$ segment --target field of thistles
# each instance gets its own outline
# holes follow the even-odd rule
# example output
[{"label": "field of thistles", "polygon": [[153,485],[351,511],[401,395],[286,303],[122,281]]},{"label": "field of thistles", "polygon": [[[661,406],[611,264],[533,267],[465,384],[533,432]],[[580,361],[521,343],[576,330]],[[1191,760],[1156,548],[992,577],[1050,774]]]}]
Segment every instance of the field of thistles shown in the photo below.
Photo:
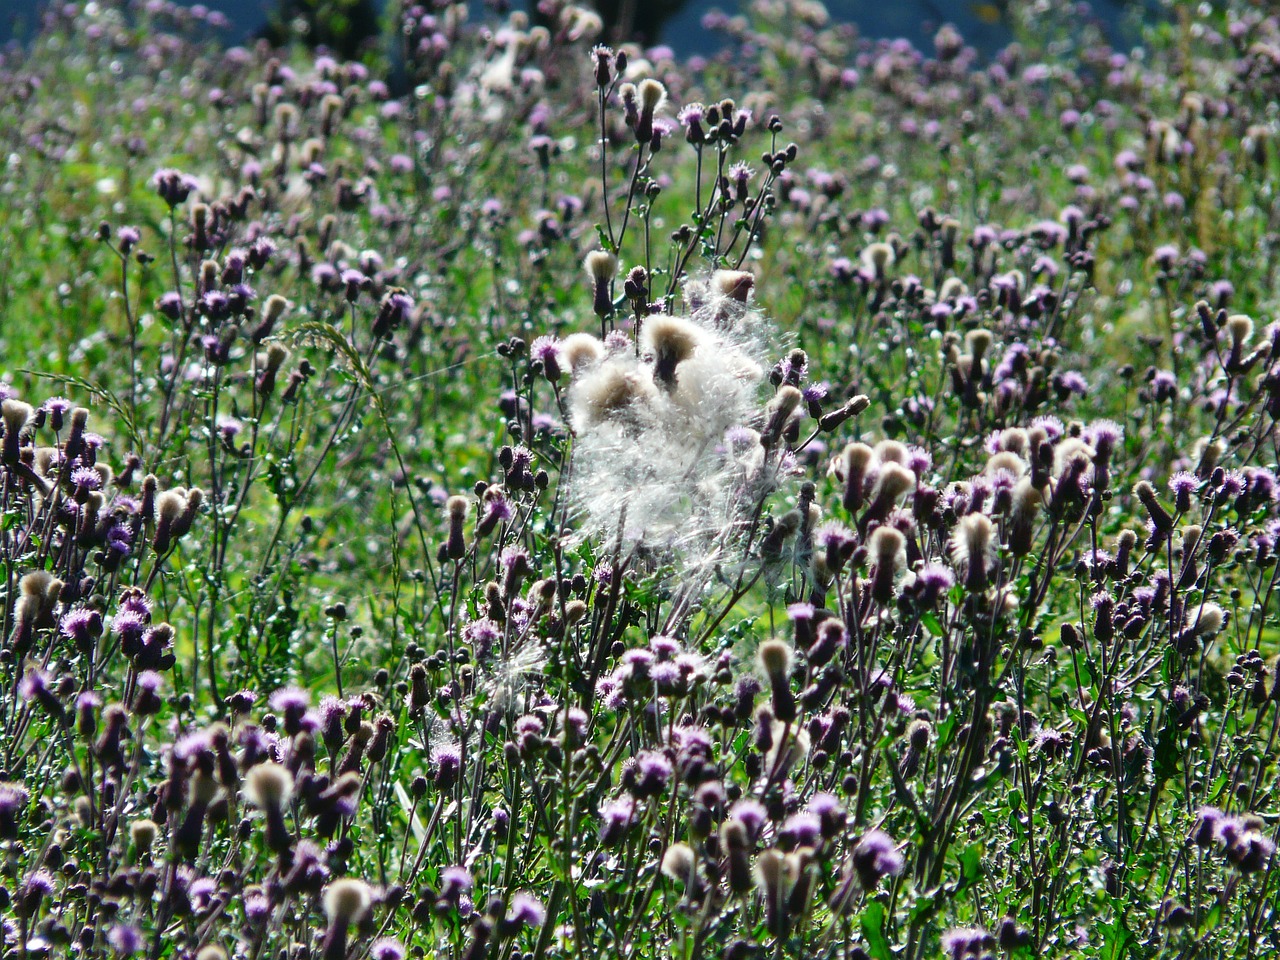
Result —
[{"label": "field of thistles", "polygon": [[353,61],[310,46],[220,45],[218,15],[157,0],[49,4],[33,41],[0,54],[0,956],[7,960],[372,960],[1097,958],[1268,958],[1280,951],[1280,484],[1280,295],[1280,20],[1255,3],[1172,4],[1131,49],[1114,49],[1081,4],[1013,5],[1018,42],[988,57],[944,26],[929,49],[863,39],[812,1],[759,0],[704,22],[723,52],[694,60],[610,39],[592,9],[544,0],[528,15],[435,2],[393,4],[383,33]]}]

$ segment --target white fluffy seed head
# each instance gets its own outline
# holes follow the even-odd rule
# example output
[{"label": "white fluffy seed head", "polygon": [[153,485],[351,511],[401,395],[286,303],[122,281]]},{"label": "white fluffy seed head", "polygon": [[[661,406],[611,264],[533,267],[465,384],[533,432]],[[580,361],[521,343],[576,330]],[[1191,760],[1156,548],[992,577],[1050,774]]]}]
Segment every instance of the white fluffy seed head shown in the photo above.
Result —
[{"label": "white fluffy seed head", "polygon": [[878,441],[874,448],[877,457],[884,463],[893,463],[906,466],[910,457],[910,452],[907,446],[901,442],[888,439]]},{"label": "white fluffy seed head", "polygon": [[790,646],[782,640],[772,639],[761,643],[756,654],[762,671],[769,680],[776,682],[787,682],[792,664],[792,652]]},{"label": "white fluffy seed head", "polygon": [[24,427],[33,414],[33,409],[30,404],[14,399],[6,399],[0,406],[0,416],[3,420],[5,433],[8,434],[20,432]]},{"label": "white fluffy seed head", "polygon": [[1249,316],[1242,314],[1236,314],[1228,317],[1225,324],[1225,329],[1233,347],[1238,349],[1247,344],[1253,334],[1254,328],[1253,320]]},{"label": "white fluffy seed head", "polygon": [[991,347],[993,340],[992,334],[984,329],[975,329],[968,332],[965,337],[966,345],[970,354],[976,362],[981,360]]},{"label": "white fluffy seed head", "polygon": [[1095,449],[1079,438],[1067,437],[1054,446],[1053,475],[1054,479],[1059,479],[1075,461],[1083,459],[1087,463],[1091,463],[1096,455]]},{"label": "white fluffy seed head", "polygon": [[1002,471],[1009,473],[1014,477],[1021,477],[1026,473],[1027,465],[1017,454],[1009,451],[1001,451],[989,457],[984,472],[989,476],[993,476]]},{"label": "white fluffy seed head", "polygon": [[330,923],[338,925],[349,925],[359,921],[369,909],[372,901],[371,889],[364,881],[353,878],[341,878],[331,882],[323,891],[323,909]]},{"label": "white fluffy seed head", "polygon": [[159,833],[159,826],[152,819],[140,819],[133,822],[130,826],[130,837],[137,851],[147,851],[151,849]]},{"label": "white fluffy seed head", "polygon": [[750,272],[737,270],[717,270],[712,274],[711,283],[713,292],[719,295],[733,299],[743,303],[747,301],[754,286],[754,277]]},{"label": "white fluffy seed head", "polygon": [[1038,511],[1043,504],[1043,493],[1033,486],[1029,478],[1025,476],[1015,484],[1012,493],[1012,513],[1016,519],[1028,519]]},{"label": "white fluffy seed head", "polygon": [[877,565],[885,565],[897,567],[905,557],[906,540],[902,533],[894,528],[882,525],[876,528],[869,537],[868,548]]},{"label": "white fluffy seed head", "polygon": [[250,769],[244,778],[244,794],[250,802],[262,809],[279,809],[290,803],[294,785],[293,776],[287,768],[277,763],[268,762],[257,765]]},{"label": "white fluffy seed head", "polygon": [[916,483],[916,477],[912,471],[897,463],[888,463],[882,467],[877,477],[873,494],[873,498],[878,500],[882,498],[896,502],[902,496],[915,489]]},{"label": "white fluffy seed head", "polygon": [[686,885],[692,877],[696,863],[696,856],[693,850],[688,844],[677,842],[668,847],[663,856],[661,863],[662,873],[671,879]]},{"label": "white fluffy seed head", "polygon": [[1215,636],[1223,628],[1225,620],[1224,610],[1218,605],[1207,601],[1202,606],[1192,609],[1191,614],[1195,618],[1192,630],[1194,635],[1205,638]]},{"label": "white fluffy seed head", "polygon": [[607,282],[614,279],[617,273],[618,263],[616,256],[603,250],[593,250],[587,254],[584,260],[584,267],[589,277],[596,283]]},{"label": "white fluffy seed head", "polygon": [[576,376],[589,367],[599,362],[604,357],[604,347],[601,341],[591,334],[580,332],[569,335],[560,342],[560,353],[572,376]]},{"label": "white fluffy seed head", "polygon": [[39,601],[42,605],[48,602],[51,594],[54,603],[64,583],[47,571],[37,570],[23,576],[19,582],[21,594]]},{"label": "white fluffy seed head", "polygon": [[679,364],[691,358],[706,338],[699,327],[687,319],[664,315],[653,315],[645,320],[641,335],[641,352],[652,357],[654,362],[655,378],[663,381],[674,380],[674,371]]},{"label": "white fluffy seed head", "polygon": [[637,94],[641,110],[650,114],[656,112],[666,102],[667,92],[665,86],[655,79],[649,78],[640,82],[637,88]]},{"label": "white fluffy seed head", "polygon": [[183,488],[176,488],[171,490],[167,490],[159,494],[156,499],[156,512],[158,520],[171,524],[175,523],[183,514],[187,507],[187,499]]},{"label": "white fluffy seed head", "polygon": [[634,413],[650,399],[654,392],[653,384],[632,367],[621,362],[606,362],[582,378],[575,386],[570,405],[573,427],[581,433],[604,421]]},{"label": "white fluffy seed head", "polygon": [[873,271],[877,279],[883,279],[888,269],[894,264],[896,257],[893,248],[890,244],[882,242],[870,244],[863,252],[863,263]]},{"label": "white fluffy seed head", "polygon": [[971,513],[960,519],[951,539],[951,555],[956,567],[967,571],[972,563],[987,563],[994,549],[994,527],[989,517],[981,513]]},{"label": "white fluffy seed head", "polygon": [[1009,452],[1021,456],[1027,451],[1029,441],[1028,432],[1021,428],[1011,427],[1002,431],[999,437],[999,450]]},{"label": "white fluffy seed head", "polygon": [[839,467],[842,471],[840,478],[844,479],[852,475],[864,474],[878,460],[875,452],[871,447],[863,443],[851,443],[846,446],[842,452]]}]

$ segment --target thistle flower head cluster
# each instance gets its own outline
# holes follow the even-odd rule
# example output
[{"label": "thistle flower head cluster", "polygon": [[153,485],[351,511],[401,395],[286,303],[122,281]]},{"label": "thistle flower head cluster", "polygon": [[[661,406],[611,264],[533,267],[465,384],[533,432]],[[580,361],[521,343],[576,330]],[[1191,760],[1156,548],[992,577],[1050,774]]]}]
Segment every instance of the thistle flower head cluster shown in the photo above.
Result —
[{"label": "thistle flower head cluster", "polygon": [[565,366],[574,375],[567,399],[575,440],[572,493],[583,533],[657,549],[677,549],[695,567],[721,554],[745,507],[772,487],[779,471],[769,452],[761,394],[768,329],[760,312],[732,295],[742,285],[725,283],[718,276],[695,286],[686,315],[656,314],[643,318],[636,342],[615,333],[602,342],[578,333],[564,341]]}]

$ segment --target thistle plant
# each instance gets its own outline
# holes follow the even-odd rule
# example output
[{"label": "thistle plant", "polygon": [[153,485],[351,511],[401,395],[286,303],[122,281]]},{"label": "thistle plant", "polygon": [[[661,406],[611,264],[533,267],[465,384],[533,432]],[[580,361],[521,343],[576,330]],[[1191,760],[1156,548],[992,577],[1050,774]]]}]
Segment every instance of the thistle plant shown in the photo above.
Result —
[{"label": "thistle plant", "polygon": [[1276,622],[1280,333],[1272,317],[1278,19],[1241,3],[1156,24],[1122,53],[1074,6],[1013,13],[1020,43],[984,57],[944,25],[929,50],[860,38],[817,4],[763,2],[704,23],[726,46],[701,61],[606,38],[593,11],[557,1],[504,15],[447,3],[396,6],[384,45],[356,63],[300,46],[219,47],[217,14],[158,2],[52,7],[30,48],[5,50],[0,67],[6,237],[0,389],[0,846],[0,955],[200,960],[620,957],[1266,957],[1276,950]]}]

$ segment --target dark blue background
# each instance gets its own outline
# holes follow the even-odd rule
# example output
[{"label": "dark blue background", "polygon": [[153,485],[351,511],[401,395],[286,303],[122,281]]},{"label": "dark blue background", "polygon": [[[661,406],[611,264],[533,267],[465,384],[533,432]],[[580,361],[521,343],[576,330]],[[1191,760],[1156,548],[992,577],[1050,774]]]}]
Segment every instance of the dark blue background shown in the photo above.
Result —
[{"label": "dark blue background", "polygon": [[[1022,0],[831,0],[825,3],[833,19],[856,23],[862,35],[873,38],[905,37],[924,50],[930,50],[933,31],[943,22],[955,23],[966,40],[988,55],[1013,39],[1004,22],[989,22],[1000,8]],[[719,40],[701,29],[700,20],[707,11],[716,7],[729,13],[737,12],[738,4],[731,0],[688,0],[683,9],[668,21],[661,41],[675,48],[679,54],[706,53],[714,50]],[[234,23],[227,40],[241,42],[260,29],[272,4],[261,0],[203,0],[206,7],[223,11]],[[1127,15],[1137,8],[1150,12],[1154,0],[1093,0],[1092,12],[1105,24],[1114,44],[1122,47],[1135,38],[1126,33]],[[27,34],[40,6],[37,0],[0,0],[0,43],[10,38],[16,26],[25,22]],[[188,5],[196,0],[180,0]]]}]

